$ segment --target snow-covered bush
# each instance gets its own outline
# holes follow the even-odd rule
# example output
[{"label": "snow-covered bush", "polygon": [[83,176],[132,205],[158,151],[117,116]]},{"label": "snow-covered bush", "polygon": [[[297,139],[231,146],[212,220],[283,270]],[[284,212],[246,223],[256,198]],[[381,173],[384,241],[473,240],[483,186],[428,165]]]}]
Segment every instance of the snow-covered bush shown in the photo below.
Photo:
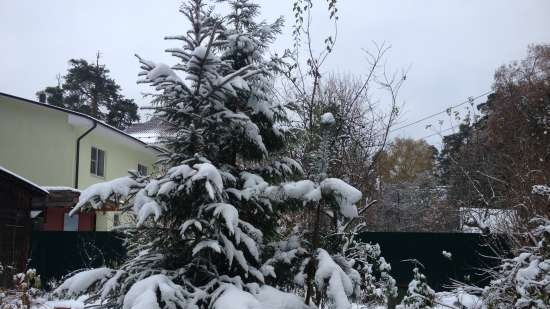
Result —
[{"label": "snow-covered bush", "polygon": [[431,309],[435,307],[436,299],[436,294],[434,290],[428,285],[425,275],[422,274],[416,266],[413,270],[413,278],[408,286],[407,292],[401,303],[395,308],[400,309]]},{"label": "snow-covered bush", "polygon": [[358,301],[362,304],[373,306],[384,306],[388,304],[389,300],[397,297],[397,292],[396,281],[390,274],[391,270],[391,266],[384,258],[381,254],[380,246],[377,244],[373,244],[361,242],[354,242],[346,251],[346,256],[354,261],[353,267],[360,273],[362,281],[361,286],[361,292]]},{"label": "snow-covered bush", "polygon": [[541,196],[547,198],[549,201],[550,199],[550,187],[546,185],[534,185],[531,192],[532,194]]},{"label": "snow-covered bush", "polygon": [[388,299],[396,296],[395,280],[388,274],[391,268],[380,255],[379,245],[372,245],[359,241],[357,237],[364,226],[356,222],[360,215],[356,205],[361,199],[362,195],[360,191],[340,179],[328,177],[328,162],[332,159],[330,150],[331,138],[327,133],[331,130],[332,121],[326,113],[320,120],[322,129],[319,138],[321,146],[310,155],[315,156],[316,165],[309,180],[287,183],[281,186],[268,187],[267,191],[272,198],[280,203],[295,201],[304,206],[309,216],[304,222],[296,224],[288,238],[271,244],[273,252],[272,257],[266,263],[273,270],[279,284],[305,295],[306,303],[328,308],[349,309],[353,301],[369,305],[387,305]]},{"label": "snow-covered bush", "polygon": [[517,256],[509,259],[504,259],[501,265],[491,274],[494,278],[484,290],[482,294],[483,303],[490,309],[511,308],[534,308],[539,309],[546,308],[550,308],[550,220],[541,218],[538,218],[531,221],[534,226],[528,234],[531,244],[523,247]]},{"label": "snow-covered bush", "polygon": [[480,297],[466,292],[460,289],[450,292],[440,292],[436,293],[436,309],[486,309]]},{"label": "snow-covered bush", "polygon": [[43,294],[41,280],[35,269],[28,269],[26,272],[18,273],[13,276],[13,280],[14,290],[3,292],[0,289],[0,309],[25,309],[37,304],[36,299]]}]

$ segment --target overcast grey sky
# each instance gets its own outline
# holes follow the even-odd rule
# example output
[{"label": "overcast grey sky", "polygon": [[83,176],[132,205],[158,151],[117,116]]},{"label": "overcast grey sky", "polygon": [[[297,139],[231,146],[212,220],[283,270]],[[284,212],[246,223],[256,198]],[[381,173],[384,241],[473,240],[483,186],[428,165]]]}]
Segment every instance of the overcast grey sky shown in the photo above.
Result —
[{"label": "overcast grey sky", "polygon": [[[529,43],[550,43],[550,0],[493,0],[433,1],[408,0],[339,0],[339,33],[337,45],[325,69],[345,73],[365,74],[367,65],[361,49],[372,47],[372,41],[390,43],[392,47],[387,59],[390,69],[411,67],[400,97],[406,103],[401,121],[405,124],[433,113],[490,89],[494,71],[500,65],[523,57]],[[184,17],[177,11],[181,0],[154,1],[150,0],[97,0],[93,1],[57,0],[40,1],[20,0],[0,0],[0,91],[32,99],[37,90],[56,83],[56,74],[65,74],[69,58],[84,58],[92,61],[97,50],[101,51],[102,59],[121,86],[125,95],[135,99],[140,105],[145,103],[140,94],[145,88],[136,85],[136,76],[139,69],[134,54],[139,54],[148,59],[172,64],[176,61],[162,51],[177,42],[163,41],[165,35],[181,34],[186,30]],[[280,15],[287,16],[287,29],[275,46],[278,51],[290,46],[291,0],[263,0],[263,18],[271,20]],[[444,129],[450,126],[447,118],[442,116],[397,132],[398,135],[420,138],[433,133],[424,127],[429,123],[436,124],[439,119],[445,120]],[[314,25],[320,41],[331,30],[323,16],[319,16]],[[430,137],[429,142],[438,143],[438,137]]]}]

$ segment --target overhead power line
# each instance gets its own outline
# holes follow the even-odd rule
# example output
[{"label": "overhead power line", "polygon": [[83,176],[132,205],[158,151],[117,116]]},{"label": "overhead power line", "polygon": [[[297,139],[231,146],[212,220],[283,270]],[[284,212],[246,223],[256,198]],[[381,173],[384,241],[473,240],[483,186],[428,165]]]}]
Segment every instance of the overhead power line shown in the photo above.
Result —
[{"label": "overhead power line", "polygon": [[445,129],[441,131],[419,138],[422,139],[426,139],[437,135],[441,135],[442,133],[452,130],[456,129],[454,128],[456,127],[452,127]]},{"label": "overhead power line", "polygon": [[447,107],[445,110],[429,115],[417,120],[399,127],[394,129],[390,130],[390,133],[409,127],[429,119],[448,112],[448,111],[469,103],[470,103],[478,99],[491,93],[492,92],[491,90],[483,93],[475,97],[471,97],[464,101],[456,105]]}]

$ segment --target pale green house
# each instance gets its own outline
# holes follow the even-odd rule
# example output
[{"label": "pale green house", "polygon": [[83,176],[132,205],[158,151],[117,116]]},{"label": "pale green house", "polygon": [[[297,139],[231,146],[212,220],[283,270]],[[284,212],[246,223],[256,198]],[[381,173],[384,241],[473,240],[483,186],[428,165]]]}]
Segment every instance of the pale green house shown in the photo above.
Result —
[{"label": "pale green house", "polygon": [[[128,170],[137,170],[145,174],[154,172],[153,164],[160,152],[128,134],[87,115],[7,94],[0,92],[0,165],[42,186],[49,187],[69,187],[82,189],[96,183],[128,175]],[[109,230],[116,221],[121,221],[118,211],[96,213],[96,230]]]}]

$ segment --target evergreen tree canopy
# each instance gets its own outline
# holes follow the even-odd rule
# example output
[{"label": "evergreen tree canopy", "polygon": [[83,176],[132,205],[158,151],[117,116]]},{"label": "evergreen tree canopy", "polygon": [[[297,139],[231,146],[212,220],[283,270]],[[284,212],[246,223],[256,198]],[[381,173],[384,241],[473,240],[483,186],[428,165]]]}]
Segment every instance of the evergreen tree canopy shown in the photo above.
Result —
[{"label": "evergreen tree canopy", "polygon": [[[300,210],[321,203],[333,211],[335,220],[357,217],[356,203],[361,199],[361,192],[339,179],[322,177],[312,180],[293,181],[304,173],[299,164],[285,156],[286,120],[285,108],[273,100],[273,78],[279,71],[281,59],[266,56],[267,49],[281,28],[281,18],[272,24],[254,21],[260,7],[248,0],[225,1],[231,9],[229,16],[221,17],[204,0],[188,0],[179,10],[188,20],[191,28],[183,35],[167,37],[182,42],[182,46],[167,50],[180,61],[172,66],[147,60],[138,56],[142,69],[139,82],[149,84],[155,88],[156,113],[173,128],[164,141],[168,152],[158,162],[163,165],[159,175],[143,176],[132,170],[129,176],[93,185],[83,191],[72,213],[82,210],[100,208],[109,199],[123,200],[136,216],[136,227],[128,230],[129,257],[117,270],[105,268],[81,272],[68,279],[57,289],[57,293],[78,294],[88,292],[106,308],[198,308],[273,308],[304,309],[308,307],[301,297],[279,290],[289,278],[280,278],[275,269],[281,262],[282,248],[275,248],[277,243],[291,245],[293,236],[287,241],[279,228],[280,219],[287,210]],[[320,290],[327,290],[333,309],[349,309],[351,304],[348,298],[357,295],[361,276],[352,267],[354,261],[334,256],[316,244],[309,251],[299,250],[301,262],[297,265],[315,264],[314,273],[300,271],[295,275],[315,280]],[[303,285],[297,285],[293,290],[303,289]]]},{"label": "evergreen tree canopy", "polygon": [[42,102],[80,112],[104,121],[109,124],[123,130],[129,126],[132,122],[139,120],[138,107],[132,99],[125,98],[120,92],[121,89],[114,79],[109,77],[109,71],[105,65],[99,64],[99,53],[96,63],[90,63],[83,59],[72,59],[68,62],[70,66],[67,73],[63,78],[63,82],[56,86],[51,87],[47,87],[43,90],[37,92],[38,99]]}]

